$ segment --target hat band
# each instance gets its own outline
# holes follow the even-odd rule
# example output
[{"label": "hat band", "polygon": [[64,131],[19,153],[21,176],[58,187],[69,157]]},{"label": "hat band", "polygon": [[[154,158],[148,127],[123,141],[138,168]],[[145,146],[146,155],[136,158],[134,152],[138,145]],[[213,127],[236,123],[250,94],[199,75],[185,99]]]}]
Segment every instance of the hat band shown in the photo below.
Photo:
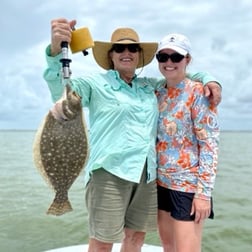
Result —
[{"label": "hat band", "polygon": [[134,42],[138,42],[137,41],[131,38],[124,38],[117,40],[118,42],[121,41],[126,40],[130,40]]}]

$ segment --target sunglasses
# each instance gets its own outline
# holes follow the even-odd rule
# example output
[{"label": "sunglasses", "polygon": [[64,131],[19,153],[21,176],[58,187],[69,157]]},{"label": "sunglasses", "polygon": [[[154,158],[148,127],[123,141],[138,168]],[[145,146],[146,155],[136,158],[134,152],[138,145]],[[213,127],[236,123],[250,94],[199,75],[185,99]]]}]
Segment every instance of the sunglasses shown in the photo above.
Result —
[{"label": "sunglasses", "polygon": [[178,63],[183,60],[185,56],[178,53],[167,54],[165,53],[158,53],[157,55],[156,53],[156,58],[158,62],[163,63],[167,62],[169,59],[170,57],[170,60],[174,63]]},{"label": "sunglasses", "polygon": [[129,52],[134,53],[139,52],[137,51],[141,51],[141,49],[139,45],[140,44],[113,44],[112,49],[111,47],[111,51],[115,51],[117,53],[121,53],[125,51],[126,49],[127,48]]}]

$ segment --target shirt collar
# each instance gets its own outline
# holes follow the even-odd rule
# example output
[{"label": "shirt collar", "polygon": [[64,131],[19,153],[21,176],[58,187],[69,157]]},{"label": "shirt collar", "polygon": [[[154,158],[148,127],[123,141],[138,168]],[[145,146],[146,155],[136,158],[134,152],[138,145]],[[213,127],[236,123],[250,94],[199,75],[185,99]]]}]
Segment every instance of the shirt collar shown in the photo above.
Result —
[{"label": "shirt collar", "polygon": [[[116,80],[111,83],[111,88],[112,86],[113,90],[117,90],[116,91],[121,89],[121,88],[125,87],[125,81],[121,79],[118,71],[116,70],[110,70],[109,69],[108,74],[111,76]],[[136,74],[135,74],[132,80],[134,80],[137,76]]]},{"label": "shirt collar", "polygon": [[[108,73],[107,73],[114,81],[110,83],[111,86],[113,90],[117,91],[121,89],[122,88],[126,88],[126,86],[125,81],[121,79],[118,71],[116,70],[108,70]],[[132,82],[137,81],[137,89],[142,89],[145,93],[149,93],[154,92],[154,88],[150,85],[145,82],[143,77],[143,79],[141,80],[138,79],[136,74],[135,74],[132,80]]]}]

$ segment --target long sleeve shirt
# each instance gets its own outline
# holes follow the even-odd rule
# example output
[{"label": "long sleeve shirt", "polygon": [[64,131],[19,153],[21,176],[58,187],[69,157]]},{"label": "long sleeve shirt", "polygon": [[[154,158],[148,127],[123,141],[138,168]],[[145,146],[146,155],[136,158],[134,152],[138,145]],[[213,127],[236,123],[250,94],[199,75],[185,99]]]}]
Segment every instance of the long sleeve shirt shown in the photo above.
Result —
[{"label": "long sleeve shirt", "polygon": [[[155,180],[157,176],[156,150],[155,146],[156,140],[158,109],[157,100],[154,90],[165,82],[163,79],[140,77],[135,76],[132,81],[132,88],[121,79],[118,72],[114,70],[110,70],[105,73],[95,74],[79,78],[71,79],[70,84],[73,90],[77,92],[82,99],[82,105],[89,108],[89,137],[90,153],[88,162],[85,169],[85,183],[87,183],[92,172],[96,169],[103,168],[109,172],[123,179],[137,183],[139,182],[142,174],[145,162],[147,161],[147,182]],[[63,92],[64,86],[62,82],[62,75],[60,59],[62,55],[60,54],[54,57],[50,57],[49,46],[46,51],[46,58],[48,66],[44,73],[44,78],[47,83],[52,96],[53,101],[57,101],[61,96]],[[210,75],[203,73],[197,73],[195,76],[196,79],[200,78],[204,81],[215,80]]]},{"label": "long sleeve shirt", "polygon": [[204,96],[202,83],[192,81],[188,79],[186,79],[174,87],[165,88],[161,87],[157,92],[159,107],[158,132],[157,139],[158,179],[158,184],[163,187],[178,191],[194,193],[196,198],[209,199],[214,186],[217,167],[217,160],[219,137],[219,127],[216,108],[209,105],[209,101]]}]

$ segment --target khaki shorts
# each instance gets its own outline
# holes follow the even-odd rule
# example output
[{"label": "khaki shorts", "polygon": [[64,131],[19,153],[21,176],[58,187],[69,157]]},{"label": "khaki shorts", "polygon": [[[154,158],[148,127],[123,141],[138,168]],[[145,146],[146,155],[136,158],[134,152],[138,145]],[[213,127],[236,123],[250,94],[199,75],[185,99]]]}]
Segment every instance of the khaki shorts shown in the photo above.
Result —
[{"label": "khaki shorts", "polygon": [[86,190],[86,206],[88,211],[89,231],[89,237],[99,240],[99,241],[111,243],[120,242],[123,236],[123,232],[124,228],[127,228],[142,232],[156,230],[157,226],[157,192],[156,181],[146,184],[146,167],[144,170],[141,180],[139,184],[124,180],[116,176],[115,176],[101,168],[94,171],[88,184]]}]

